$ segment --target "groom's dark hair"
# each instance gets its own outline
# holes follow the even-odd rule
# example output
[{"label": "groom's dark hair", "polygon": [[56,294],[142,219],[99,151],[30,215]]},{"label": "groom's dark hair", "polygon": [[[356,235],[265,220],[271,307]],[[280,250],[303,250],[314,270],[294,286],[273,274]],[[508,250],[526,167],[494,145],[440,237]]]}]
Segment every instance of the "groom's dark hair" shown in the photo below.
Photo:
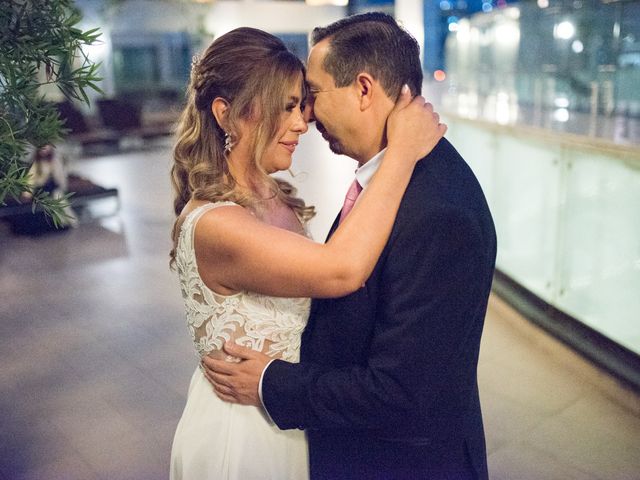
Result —
[{"label": "groom's dark hair", "polygon": [[347,17],[324,27],[317,27],[312,32],[311,44],[314,45],[329,37],[330,47],[322,66],[333,78],[337,87],[343,87],[351,84],[359,73],[365,71],[370,74],[380,82],[386,94],[394,100],[399,94],[402,85],[407,83],[413,95],[421,93],[423,76],[419,55],[419,46],[416,40],[389,15],[379,12],[372,12]]}]

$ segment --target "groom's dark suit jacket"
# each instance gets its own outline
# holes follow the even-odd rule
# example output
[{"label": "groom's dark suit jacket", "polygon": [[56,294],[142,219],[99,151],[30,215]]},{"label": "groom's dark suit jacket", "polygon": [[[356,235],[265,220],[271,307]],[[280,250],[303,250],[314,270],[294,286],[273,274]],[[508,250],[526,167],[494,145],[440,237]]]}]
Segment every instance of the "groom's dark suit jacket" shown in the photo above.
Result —
[{"label": "groom's dark suit jacket", "polygon": [[449,142],[443,139],[427,157],[418,163],[401,204],[391,236],[373,272],[363,288],[341,299],[313,300],[310,320],[302,338],[301,364],[274,361],[265,372],[262,388],[263,400],[269,414],[281,429],[300,428],[308,431],[312,479],[487,479],[486,452],[477,383],[477,360],[496,254],[496,238],[493,222],[482,191],[472,171]]}]

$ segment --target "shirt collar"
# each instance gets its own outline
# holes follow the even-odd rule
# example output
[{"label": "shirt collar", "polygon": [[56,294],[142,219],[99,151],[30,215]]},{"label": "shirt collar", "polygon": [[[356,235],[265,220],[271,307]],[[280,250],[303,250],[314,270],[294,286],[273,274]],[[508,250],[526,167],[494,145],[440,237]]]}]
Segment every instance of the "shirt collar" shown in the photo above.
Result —
[{"label": "shirt collar", "polygon": [[356,171],[355,175],[358,182],[364,190],[369,183],[379,167],[383,159],[386,148],[384,148],[367,162],[359,167]]}]

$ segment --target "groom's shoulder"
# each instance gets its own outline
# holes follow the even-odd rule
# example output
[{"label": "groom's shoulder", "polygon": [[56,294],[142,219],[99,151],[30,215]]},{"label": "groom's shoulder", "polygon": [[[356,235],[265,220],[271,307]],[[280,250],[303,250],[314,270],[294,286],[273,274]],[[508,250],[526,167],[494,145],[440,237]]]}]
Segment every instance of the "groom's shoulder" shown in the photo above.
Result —
[{"label": "groom's shoulder", "polygon": [[405,196],[403,204],[411,210],[420,210],[424,216],[442,208],[446,210],[457,209],[464,210],[477,208],[484,200],[482,189],[473,171],[451,143],[443,137],[430,153],[417,164]]},{"label": "groom's shoulder", "polygon": [[452,187],[457,183],[457,179],[474,176],[464,159],[451,143],[446,138],[442,138],[432,151],[428,154],[417,164],[411,181],[410,188],[425,189],[431,190],[435,188],[437,190],[438,185]]},{"label": "groom's shoulder", "polygon": [[429,168],[436,169],[442,169],[444,168],[450,170],[455,167],[459,167],[463,164],[466,165],[466,162],[457,150],[446,138],[442,138],[429,154],[426,155],[418,165],[422,165],[423,169],[428,166]]}]

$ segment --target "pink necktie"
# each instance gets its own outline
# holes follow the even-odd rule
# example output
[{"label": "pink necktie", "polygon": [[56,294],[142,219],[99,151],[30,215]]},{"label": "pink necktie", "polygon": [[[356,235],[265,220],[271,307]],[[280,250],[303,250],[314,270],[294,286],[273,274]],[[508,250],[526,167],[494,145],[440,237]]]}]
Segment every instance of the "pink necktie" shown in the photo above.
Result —
[{"label": "pink necktie", "polygon": [[347,192],[340,216],[339,223],[341,223],[351,210],[353,207],[359,195],[362,190],[362,188],[356,179],[354,179]]}]

